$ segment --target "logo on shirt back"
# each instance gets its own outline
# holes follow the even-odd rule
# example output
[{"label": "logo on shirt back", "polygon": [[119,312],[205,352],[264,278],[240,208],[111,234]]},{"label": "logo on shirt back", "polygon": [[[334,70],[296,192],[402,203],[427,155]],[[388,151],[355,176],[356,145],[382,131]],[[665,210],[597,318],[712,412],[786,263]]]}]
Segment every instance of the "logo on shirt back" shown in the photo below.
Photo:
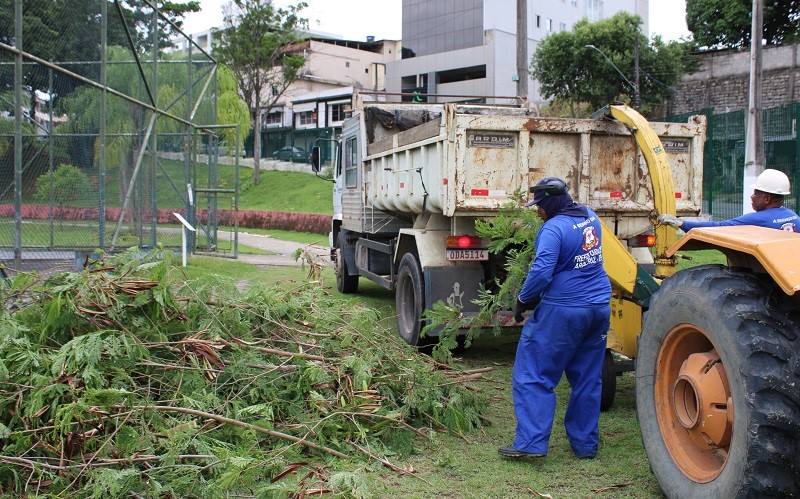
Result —
[{"label": "logo on shirt back", "polygon": [[599,240],[594,226],[588,226],[583,229],[583,239],[584,241],[582,247],[583,251],[588,251],[593,248],[597,247],[599,244]]},{"label": "logo on shirt back", "polygon": [[796,232],[795,225],[796,224],[789,222],[791,223],[786,223],[781,225],[780,230],[791,232]]}]

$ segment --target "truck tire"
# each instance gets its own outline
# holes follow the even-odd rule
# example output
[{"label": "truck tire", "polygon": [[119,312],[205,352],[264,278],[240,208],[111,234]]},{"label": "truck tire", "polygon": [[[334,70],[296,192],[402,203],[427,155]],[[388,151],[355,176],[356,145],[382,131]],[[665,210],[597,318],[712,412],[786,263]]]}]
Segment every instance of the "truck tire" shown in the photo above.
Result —
[{"label": "truck tire", "polygon": [[342,251],[344,240],[342,233],[339,233],[337,240],[337,245],[335,253],[335,268],[337,288],[342,294],[355,294],[358,290],[359,276],[357,275],[353,276],[349,275],[347,265]]},{"label": "truck tire", "polygon": [[615,398],[616,390],[616,380],[617,374],[613,356],[610,349],[606,349],[605,355],[602,368],[602,377],[601,400],[600,411],[608,411],[612,406]]},{"label": "truck tire", "polygon": [[397,275],[396,298],[397,325],[400,336],[411,346],[424,346],[420,340],[420,333],[423,326],[422,317],[425,302],[424,291],[424,286],[421,268],[417,257],[411,253],[406,253],[401,259]]},{"label": "truck tire", "polygon": [[670,498],[800,496],[800,389],[800,349],[798,313],[785,294],[766,276],[717,265],[706,265],[682,271],[664,281],[644,318],[636,365],[636,404],[643,442],[651,468],[664,494]]}]

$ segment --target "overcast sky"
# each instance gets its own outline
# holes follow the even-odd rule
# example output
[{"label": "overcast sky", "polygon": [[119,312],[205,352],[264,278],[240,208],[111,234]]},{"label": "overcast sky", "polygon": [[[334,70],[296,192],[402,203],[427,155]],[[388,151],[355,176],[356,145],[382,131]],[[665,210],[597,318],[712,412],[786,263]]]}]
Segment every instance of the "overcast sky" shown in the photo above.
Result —
[{"label": "overcast sky", "polygon": [[[306,0],[309,6],[303,10],[303,15],[308,18],[312,30],[338,35],[351,40],[365,40],[368,35],[375,36],[375,39],[400,39],[402,30],[401,23],[401,10],[402,0]],[[676,40],[689,34],[685,24],[685,0],[650,0],[650,35],[660,34],[664,40]],[[196,33],[222,24],[221,6],[230,0],[200,0],[202,12],[187,16],[185,30],[189,33]],[[277,6],[295,5],[298,1],[274,0]]]}]

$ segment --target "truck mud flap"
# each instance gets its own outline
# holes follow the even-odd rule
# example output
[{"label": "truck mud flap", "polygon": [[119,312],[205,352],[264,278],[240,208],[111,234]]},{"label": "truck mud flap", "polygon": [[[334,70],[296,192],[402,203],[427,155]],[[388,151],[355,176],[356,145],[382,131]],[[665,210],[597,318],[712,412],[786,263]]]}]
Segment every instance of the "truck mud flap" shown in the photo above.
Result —
[{"label": "truck mud flap", "polygon": [[[425,296],[425,309],[430,310],[436,302],[441,301],[450,305],[459,307],[464,314],[477,314],[480,307],[472,302],[479,297],[478,291],[484,279],[484,272],[482,266],[464,267],[430,268],[424,270]],[[436,336],[439,332],[433,331],[429,335]]]}]

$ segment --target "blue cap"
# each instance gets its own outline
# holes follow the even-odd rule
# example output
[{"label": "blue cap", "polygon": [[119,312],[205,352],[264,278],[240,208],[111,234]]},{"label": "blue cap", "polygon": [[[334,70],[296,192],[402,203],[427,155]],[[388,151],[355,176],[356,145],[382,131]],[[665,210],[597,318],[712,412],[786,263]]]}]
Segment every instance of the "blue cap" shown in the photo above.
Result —
[{"label": "blue cap", "polygon": [[533,199],[524,206],[527,207],[540,204],[544,199],[553,196],[557,196],[566,193],[567,189],[566,183],[563,179],[556,177],[546,177],[535,184],[534,186],[530,187],[530,192],[534,194]]}]

